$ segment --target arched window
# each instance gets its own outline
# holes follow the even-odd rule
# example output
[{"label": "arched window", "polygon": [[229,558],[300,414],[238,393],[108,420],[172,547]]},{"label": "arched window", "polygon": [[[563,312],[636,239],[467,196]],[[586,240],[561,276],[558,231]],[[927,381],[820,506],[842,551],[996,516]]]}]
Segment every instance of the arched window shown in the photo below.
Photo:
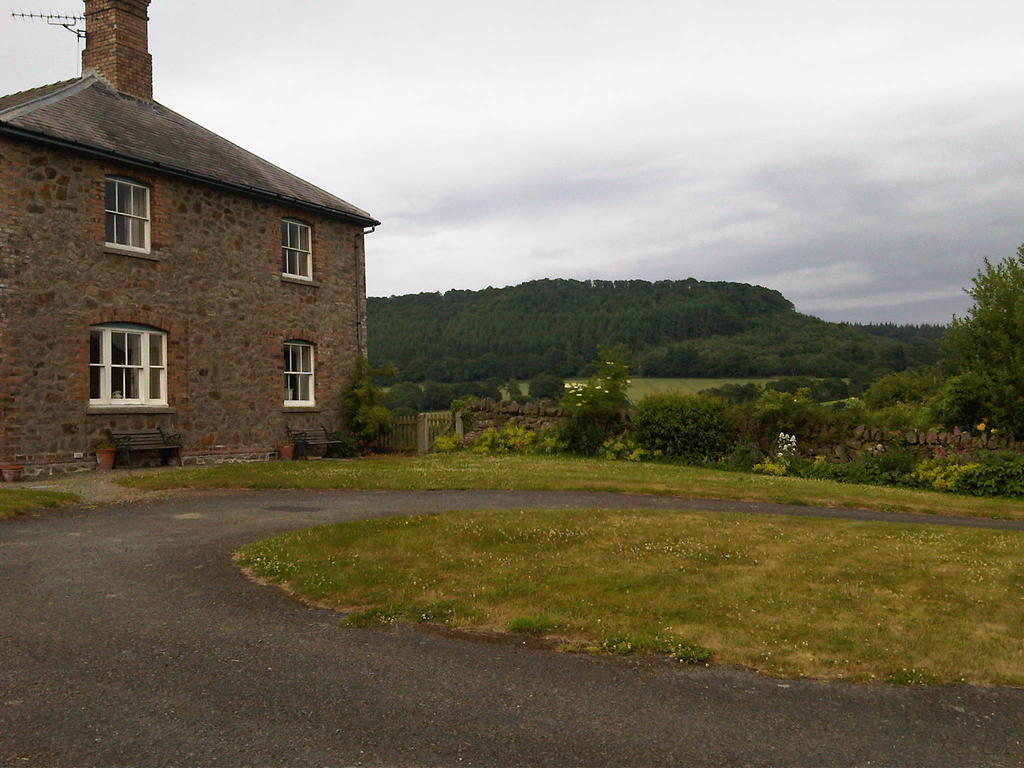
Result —
[{"label": "arched window", "polygon": [[90,330],[90,403],[94,405],[167,405],[167,335],[160,330],[142,325],[109,323],[93,326]]},{"label": "arched window", "polygon": [[311,230],[310,226],[298,220],[292,219],[283,219],[281,224],[282,240],[282,273],[289,276],[312,280],[311,235]]},{"label": "arched window", "polygon": [[314,345],[308,342],[297,340],[289,340],[284,343],[284,406],[315,406],[314,355]]},{"label": "arched window", "polygon": [[106,181],[106,245],[115,248],[149,253],[150,249],[150,211],[149,188],[128,178],[108,177]]}]

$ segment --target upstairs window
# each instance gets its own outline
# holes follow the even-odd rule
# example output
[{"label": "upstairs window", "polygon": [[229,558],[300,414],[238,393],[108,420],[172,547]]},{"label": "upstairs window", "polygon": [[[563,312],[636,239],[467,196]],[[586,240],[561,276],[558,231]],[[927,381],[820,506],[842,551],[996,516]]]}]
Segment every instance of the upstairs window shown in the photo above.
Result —
[{"label": "upstairs window", "polygon": [[106,178],[106,244],[113,247],[144,252],[150,252],[150,212],[149,191],[147,187],[127,179]]},{"label": "upstairs window", "polygon": [[166,333],[144,326],[112,325],[93,326],[90,331],[90,403],[94,405],[167,405]]},{"label": "upstairs window", "polygon": [[299,221],[290,219],[284,219],[281,226],[282,238],[282,270],[285,275],[311,280],[312,276],[311,241],[311,227]]},{"label": "upstairs window", "polygon": [[315,406],[314,367],[314,348],[311,343],[300,341],[287,341],[284,346],[284,406]]}]

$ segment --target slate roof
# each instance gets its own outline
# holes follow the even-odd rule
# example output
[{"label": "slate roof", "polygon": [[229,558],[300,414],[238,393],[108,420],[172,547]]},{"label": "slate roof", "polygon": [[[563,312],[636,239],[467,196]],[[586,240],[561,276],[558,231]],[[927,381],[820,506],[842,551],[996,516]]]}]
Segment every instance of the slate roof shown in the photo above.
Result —
[{"label": "slate roof", "polygon": [[380,224],[370,214],[260,158],[162,105],[122,94],[93,72],[80,78],[49,85],[0,98],[0,132],[59,144],[70,148],[104,155],[132,164],[187,177],[255,196],[292,204],[373,226]]}]

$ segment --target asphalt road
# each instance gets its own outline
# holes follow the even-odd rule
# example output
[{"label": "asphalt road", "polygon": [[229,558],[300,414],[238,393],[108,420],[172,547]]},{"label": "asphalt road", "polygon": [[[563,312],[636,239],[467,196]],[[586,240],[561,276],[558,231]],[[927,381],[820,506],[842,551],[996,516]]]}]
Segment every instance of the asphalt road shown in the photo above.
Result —
[{"label": "asphalt road", "polygon": [[486,642],[423,627],[341,628],[334,613],[300,605],[275,588],[250,583],[231,565],[230,554],[237,546],[267,534],[335,520],[447,509],[579,506],[737,508],[741,505],[599,494],[468,492],[278,492],[187,495],[151,503],[51,512],[0,524],[0,766],[328,766],[346,765],[573,766],[854,766],[1024,766],[1024,690],[1003,688],[863,686],[769,679],[738,669],[685,667],[666,661],[567,655],[507,642]]}]

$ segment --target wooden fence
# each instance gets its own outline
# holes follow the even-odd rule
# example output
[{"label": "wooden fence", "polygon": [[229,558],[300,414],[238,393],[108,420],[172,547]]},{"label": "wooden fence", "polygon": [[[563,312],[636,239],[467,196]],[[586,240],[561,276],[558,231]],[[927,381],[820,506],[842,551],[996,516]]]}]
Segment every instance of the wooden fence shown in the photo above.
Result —
[{"label": "wooden fence", "polygon": [[414,451],[425,454],[431,450],[436,437],[447,434],[462,434],[461,418],[445,412],[439,413],[421,413],[415,416],[397,417],[393,419],[391,432],[382,439],[382,449],[391,452]]}]

